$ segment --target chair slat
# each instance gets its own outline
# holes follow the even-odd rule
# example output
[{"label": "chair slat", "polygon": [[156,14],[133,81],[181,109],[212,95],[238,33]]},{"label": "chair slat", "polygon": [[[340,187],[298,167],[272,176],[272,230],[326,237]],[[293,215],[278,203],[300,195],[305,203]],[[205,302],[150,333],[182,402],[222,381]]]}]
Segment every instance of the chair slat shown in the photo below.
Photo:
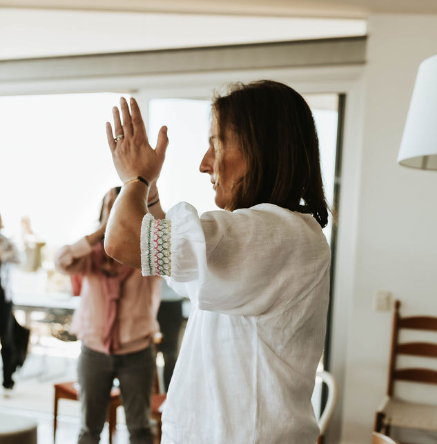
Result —
[{"label": "chair slat", "polygon": [[431,357],[437,358],[437,344],[426,343],[422,342],[411,342],[409,343],[405,343],[397,345],[397,353],[400,354],[416,356]]},{"label": "chair slat", "polygon": [[398,328],[416,329],[421,330],[426,330],[437,331],[437,317],[419,316],[415,317],[408,317],[400,318],[399,321]]},{"label": "chair slat", "polygon": [[395,371],[393,376],[395,380],[400,380],[404,381],[413,382],[433,384],[437,384],[437,371],[425,369],[401,369]]}]

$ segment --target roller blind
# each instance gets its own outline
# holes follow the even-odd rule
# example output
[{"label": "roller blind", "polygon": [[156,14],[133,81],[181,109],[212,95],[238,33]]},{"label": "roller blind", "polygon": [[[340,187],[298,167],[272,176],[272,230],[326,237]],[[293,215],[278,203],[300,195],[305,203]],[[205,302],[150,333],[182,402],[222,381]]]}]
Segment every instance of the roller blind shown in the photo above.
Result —
[{"label": "roller blind", "polygon": [[366,36],[329,39],[229,46],[122,53],[18,60],[0,61],[0,82],[32,81],[58,79],[121,76],[137,76],[182,73],[209,72],[271,68],[314,67],[365,64]]}]

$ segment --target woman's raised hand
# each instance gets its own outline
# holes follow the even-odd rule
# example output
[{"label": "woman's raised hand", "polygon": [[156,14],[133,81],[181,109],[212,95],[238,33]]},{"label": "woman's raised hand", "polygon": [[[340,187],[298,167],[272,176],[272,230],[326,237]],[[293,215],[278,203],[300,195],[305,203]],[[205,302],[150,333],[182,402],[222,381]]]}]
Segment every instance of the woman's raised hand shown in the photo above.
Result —
[{"label": "woman's raised hand", "polygon": [[115,137],[110,122],[106,123],[106,130],[109,146],[111,150],[114,164],[118,174],[123,183],[129,180],[139,176],[143,177],[150,184],[157,179],[161,171],[165,157],[165,153],[168,145],[167,127],[162,127],[159,132],[157,144],[155,150],[150,146],[145,127],[137,102],[132,97],[130,101],[131,109],[131,114],[127,101],[122,97],[120,101],[120,105],[122,113],[123,122],[121,124],[119,108],[113,107],[113,113]]}]

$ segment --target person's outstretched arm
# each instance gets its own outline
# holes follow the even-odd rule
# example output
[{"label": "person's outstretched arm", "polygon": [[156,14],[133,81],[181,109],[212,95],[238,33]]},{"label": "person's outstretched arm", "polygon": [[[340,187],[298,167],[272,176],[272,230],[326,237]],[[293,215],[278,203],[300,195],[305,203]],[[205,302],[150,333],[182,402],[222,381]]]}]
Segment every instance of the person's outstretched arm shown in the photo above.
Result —
[{"label": "person's outstretched arm", "polygon": [[[121,263],[140,269],[141,265],[141,256],[140,243],[142,218],[148,211],[147,205],[150,185],[158,179],[165,157],[165,152],[168,145],[167,128],[163,126],[159,132],[156,150],[150,146],[142,117],[136,101],[132,98],[131,103],[132,117],[126,100],[121,98],[121,107],[123,118],[122,125],[118,108],[114,107],[113,112],[115,134],[113,134],[111,125],[107,122],[107,136],[112,155],[115,168],[124,185],[111,211],[106,231],[104,244],[107,254]],[[163,213],[158,203],[151,207],[158,217]]]},{"label": "person's outstretched arm", "polygon": [[105,232],[105,226],[100,226],[95,232],[82,238],[73,244],[69,245],[65,245],[58,250],[55,256],[54,262],[56,267],[61,273],[71,275],[80,274],[80,275],[85,273],[91,268],[90,256],[92,249],[92,247],[102,240]]},{"label": "person's outstretched arm", "polygon": [[92,266],[91,255],[92,249],[94,246],[103,241],[110,210],[116,198],[115,189],[111,189],[105,196],[101,218],[100,226],[92,233],[83,237],[73,244],[65,245],[59,249],[55,256],[55,267],[62,273],[71,275],[78,274],[84,274],[90,270]]}]

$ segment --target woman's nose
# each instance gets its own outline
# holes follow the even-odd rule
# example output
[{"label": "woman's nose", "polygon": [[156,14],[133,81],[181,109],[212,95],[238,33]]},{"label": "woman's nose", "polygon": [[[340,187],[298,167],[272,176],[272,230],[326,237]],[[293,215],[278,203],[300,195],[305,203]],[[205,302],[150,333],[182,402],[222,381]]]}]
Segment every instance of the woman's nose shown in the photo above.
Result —
[{"label": "woman's nose", "polygon": [[212,174],[213,170],[213,167],[214,161],[210,148],[205,154],[201,162],[199,169],[201,173],[207,173]]}]

